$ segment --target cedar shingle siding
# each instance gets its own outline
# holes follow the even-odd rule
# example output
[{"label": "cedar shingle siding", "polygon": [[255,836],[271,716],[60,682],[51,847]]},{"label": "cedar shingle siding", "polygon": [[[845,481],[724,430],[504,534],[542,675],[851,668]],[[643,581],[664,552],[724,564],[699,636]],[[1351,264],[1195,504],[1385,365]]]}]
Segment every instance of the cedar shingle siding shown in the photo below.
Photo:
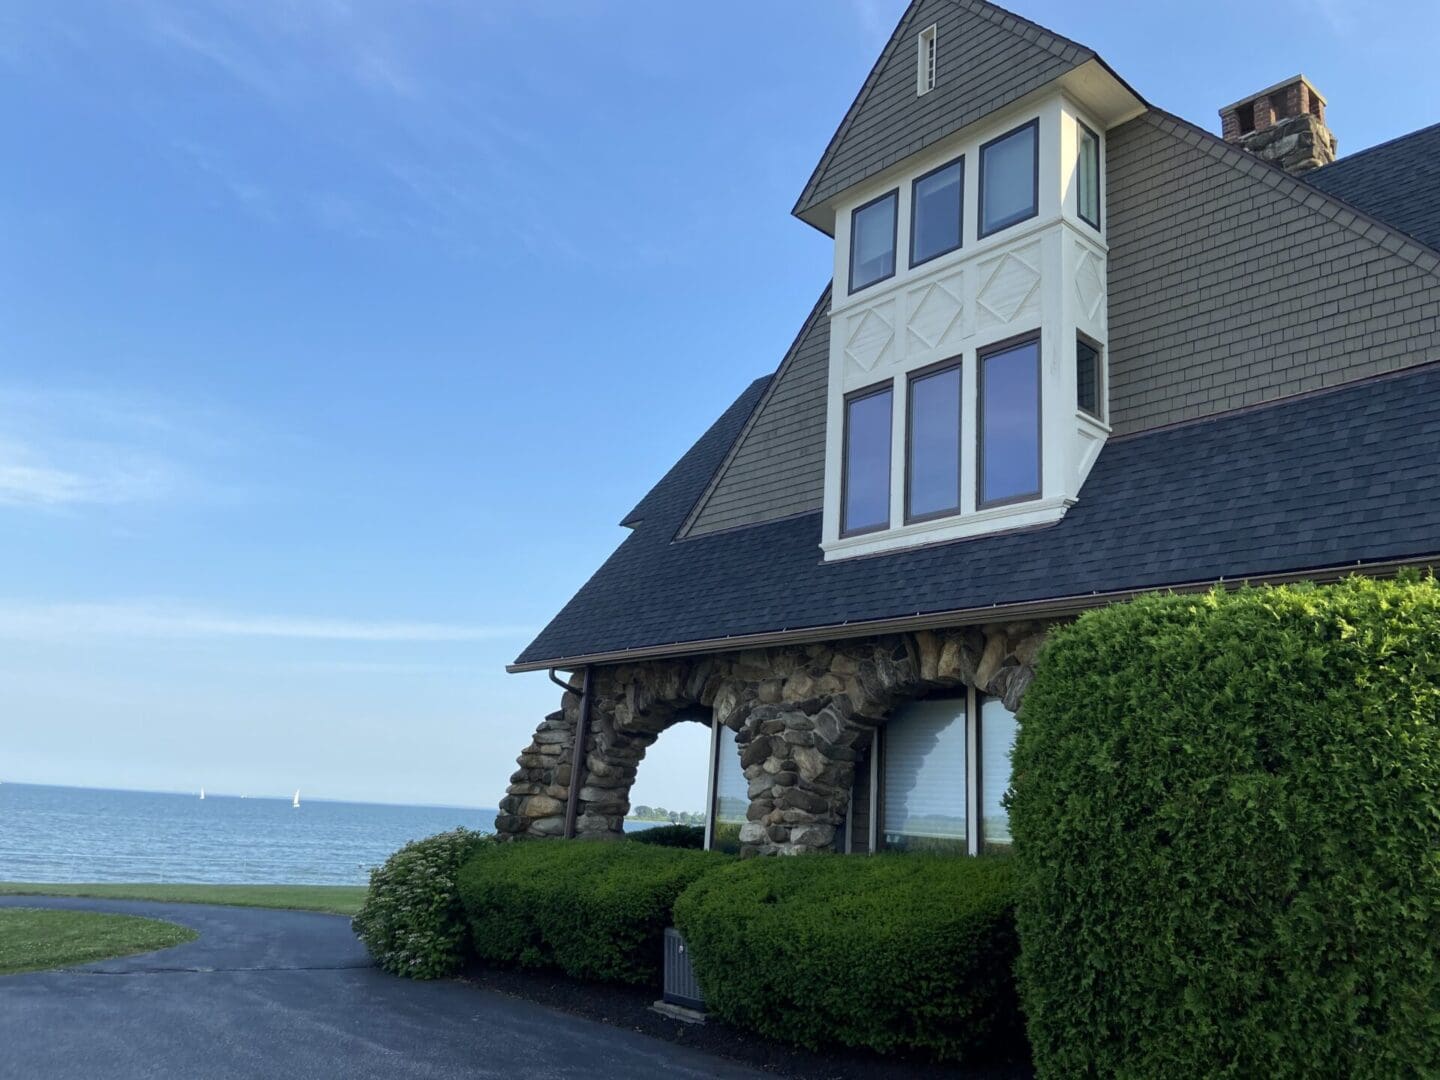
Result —
[{"label": "cedar shingle siding", "polygon": [[[1049,82],[1094,56],[1091,51],[990,6],[963,0],[923,0],[904,18],[799,199],[795,212],[802,212]],[[937,69],[935,90],[917,96],[917,35],[932,24],[937,25]]]},{"label": "cedar shingle siding", "polygon": [[1313,191],[1309,186],[1163,113],[1153,111],[1110,132],[1107,141],[1109,237],[1109,341],[1112,423],[1120,435],[1440,359],[1440,283],[1436,255]]},{"label": "cedar shingle siding", "polygon": [[707,493],[701,499],[685,535],[699,535],[822,509],[830,318],[830,291],[827,287],[777,373],[776,378]]}]

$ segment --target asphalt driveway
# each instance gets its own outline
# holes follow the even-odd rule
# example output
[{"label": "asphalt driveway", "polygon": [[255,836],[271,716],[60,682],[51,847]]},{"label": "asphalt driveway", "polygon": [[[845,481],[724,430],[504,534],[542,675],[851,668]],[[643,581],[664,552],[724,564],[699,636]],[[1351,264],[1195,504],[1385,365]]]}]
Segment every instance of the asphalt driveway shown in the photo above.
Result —
[{"label": "asphalt driveway", "polygon": [[681,1046],[554,1011],[537,1004],[451,982],[411,982],[373,968],[344,917],[310,913],[128,901],[3,896],[0,906],[58,908],[115,912],[165,919],[196,929],[197,940],[158,952],[49,972],[0,976],[0,1077],[53,1078],[302,1078],[614,1077],[618,1078],[757,1077],[759,1073]]}]

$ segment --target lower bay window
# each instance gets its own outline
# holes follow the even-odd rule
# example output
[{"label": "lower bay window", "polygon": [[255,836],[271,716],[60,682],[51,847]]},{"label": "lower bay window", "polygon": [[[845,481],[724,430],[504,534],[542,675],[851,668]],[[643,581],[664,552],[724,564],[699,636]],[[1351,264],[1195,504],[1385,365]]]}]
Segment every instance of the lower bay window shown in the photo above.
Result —
[{"label": "lower bay window", "polygon": [[849,395],[845,400],[843,469],[842,476],[842,535],[852,535],[887,528],[890,520],[890,488],[893,385],[888,382]]},{"label": "lower bay window", "polygon": [[961,415],[962,405],[961,366],[954,361],[941,366],[914,373],[909,378],[906,477],[906,521],[916,521],[957,513],[961,503]]},{"label": "lower bay window", "polygon": [[1038,333],[992,345],[979,353],[979,485],[978,504],[982,508],[1035,498],[1041,494],[1040,460],[1041,404],[1040,338]]}]

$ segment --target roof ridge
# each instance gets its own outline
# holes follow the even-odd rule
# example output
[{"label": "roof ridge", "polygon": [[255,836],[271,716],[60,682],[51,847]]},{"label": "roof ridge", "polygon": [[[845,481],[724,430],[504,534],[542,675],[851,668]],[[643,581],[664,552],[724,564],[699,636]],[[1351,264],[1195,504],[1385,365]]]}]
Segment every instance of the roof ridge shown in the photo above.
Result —
[{"label": "roof ridge", "polygon": [[715,469],[705,487],[676,530],[675,539],[684,538],[701,515],[718,486],[721,479],[778,386],[786,370],[793,362],[816,319],[823,314],[831,298],[832,282],[827,281],[818,299],[805,319],[774,372],[768,376],[770,382],[757,401],[745,423],[735,437],[722,460]]},{"label": "roof ridge", "polygon": [[1429,132],[1440,130],[1440,122],[1436,122],[1362,149],[1335,160],[1302,176],[1301,179],[1311,175],[1323,173],[1336,167],[1346,165],[1375,152],[1389,148],[1397,144]]},{"label": "roof ridge", "polygon": [[1190,121],[1153,105],[1136,120],[1159,126],[1210,152],[1215,157],[1274,187],[1278,188],[1320,213],[1326,203],[1336,212],[1326,215],[1331,220],[1425,271],[1440,277],[1440,251],[1366,212],[1348,201],[1287,172],[1282,168],[1228,142]]}]

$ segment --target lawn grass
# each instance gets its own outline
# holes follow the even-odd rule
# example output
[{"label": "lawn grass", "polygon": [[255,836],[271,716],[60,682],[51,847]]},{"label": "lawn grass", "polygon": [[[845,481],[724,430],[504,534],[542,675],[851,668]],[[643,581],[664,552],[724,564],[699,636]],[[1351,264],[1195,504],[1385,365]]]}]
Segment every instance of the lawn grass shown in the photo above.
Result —
[{"label": "lawn grass", "polygon": [[58,910],[3,908],[0,912],[0,975],[47,969],[152,951],[183,943],[197,937],[196,933],[188,928],[164,921],[125,915]]},{"label": "lawn grass", "polygon": [[368,891],[366,886],[244,885],[113,883],[67,884],[0,882],[0,895],[40,895],[213,904],[312,911],[354,916],[359,909]]}]

